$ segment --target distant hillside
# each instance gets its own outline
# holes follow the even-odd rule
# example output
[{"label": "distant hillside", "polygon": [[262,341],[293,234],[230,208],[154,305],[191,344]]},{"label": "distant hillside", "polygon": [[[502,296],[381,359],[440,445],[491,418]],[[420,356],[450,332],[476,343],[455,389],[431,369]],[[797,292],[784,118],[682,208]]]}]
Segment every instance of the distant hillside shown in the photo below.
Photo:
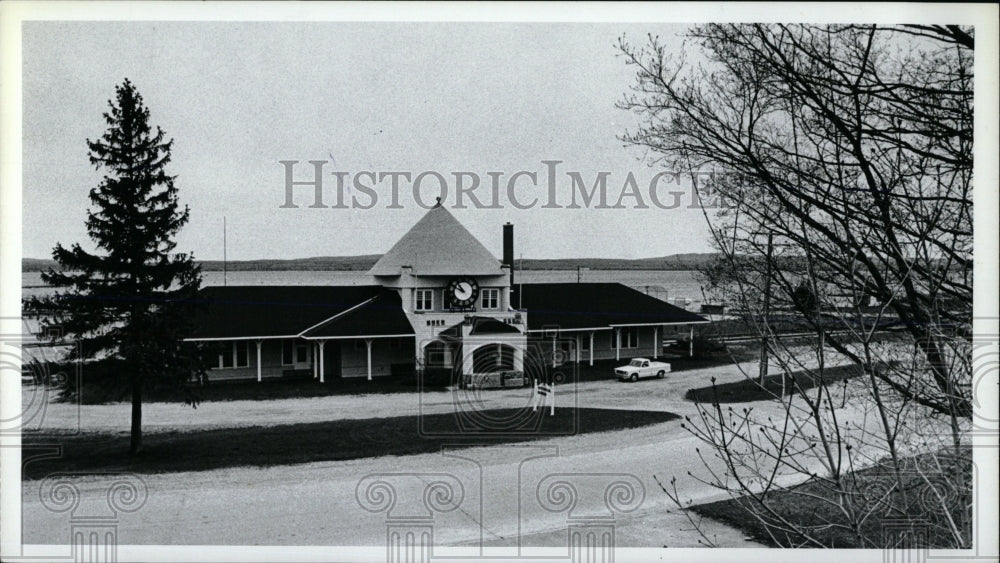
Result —
[{"label": "distant hillside", "polygon": [[661,257],[637,259],[593,258],[543,259],[533,259],[517,260],[516,267],[528,270],[574,270],[579,267],[595,270],[691,270],[700,268],[716,255],[712,253],[687,253]]},{"label": "distant hillside", "polygon": [[[229,271],[300,271],[304,270],[315,271],[366,271],[372,267],[382,255],[377,255],[366,255],[339,257],[316,257],[296,259],[268,259],[237,261],[229,261],[226,267]],[[204,271],[223,271],[223,262],[217,260],[200,262]]]},{"label": "distant hillside", "polygon": [[22,272],[34,272],[47,270],[56,266],[55,260],[45,259],[23,258],[22,261]]},{"label": "distant hillside", "polygon": [[[636,259],[596,258],[530,259],[518,260],[516,265],[518,269],[531,270],[574,270],[578,268],[588,268],[592,270],[691,270],[700,268],[715,255],[710,253],[689,253],[661,257]],[[368,271],[382,255],[360,255],[341,257],[319,257],[292,259],[270,259],[229,261],[226,267],[230,271]],[[56,265],[54,260],[26,258],[22,260],[22,270],[26,272],[44,271]],[[204,271],[223,271],[223,262],[218,260],[200,261]]]}]

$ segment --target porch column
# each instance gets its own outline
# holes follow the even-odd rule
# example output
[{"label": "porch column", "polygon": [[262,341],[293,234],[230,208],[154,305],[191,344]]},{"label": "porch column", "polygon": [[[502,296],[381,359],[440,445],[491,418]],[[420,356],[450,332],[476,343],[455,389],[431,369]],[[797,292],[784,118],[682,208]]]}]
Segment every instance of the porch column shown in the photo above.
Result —
[{"label": "porch column", "polygon": [[589,336],[589,343],[590,341],[589,350],[589,365],[593,367],[594,359],[594,337],[595,331],[590,331]]},{"label": "porch column", "polygon": [[552,341],[552,366],[553,368],[557,367],[556,358],[556,345],[557,343],[555,334],[553,334]]},{"label": "porch column", "polygon": [[659,327],[655,325],[653,335],[653,358],[654,360],[658,358],[658,352],[660,347],[658,343],[659,338]]},{"label": "porch column", "polygon": [[325,367],[324,363],[325,355],[325,346],[326,340],[320,340],[318,344],[319,356],[318,364],[319,382],[324,384],[325,380]]},{"label": "porch column", "polygon": [[467,341],[463,344],[461,358],[460,357],[463,380],[464,382],[466,376],[473,374],[474,370],[474,362],[473,364],[474,352],[482,345],[474,345]]},{"label": "porch column", "polygon": [[577,333],[574,343],[575,349],[575,360],[578,365],[581,361],[580,350],[582,342],[582,337]]},{"label": "porch column", "polygon": [[691,326],[689,336],[689,357],[693,357],[693,341],[694,331],[693,326]]},{"label": "porch column", "polygon": [[524,350],[523,348],[518,346],[514,346],[513,359],[513,370],[516,371],[523,372]]},{"label": "porch column", "polygon": [[[319,378],[319,372],[318,363],[314,360],[318,355],[318,343],[312,342],[311,344],[313,356],[312,368],[314,380]],[[295,353],[293,347],[293,355]]]},{"label": "porch column", "polygon": [[615,339],[616,343],[615,345],[616,357],[616,361],[620,361],[620,347],[621,343],[620,332],[620,328],[615,328]]},{"label": "porch column", "polygon": [[262,341],[257,339],[256,344],[256,369],[257,381],[259,384],[262,380],[262,368],[261,364],[262,350]]},{"label": "porch column", "polygon": [[372,347],[373,339],[366,339],[367,363],[367,380],[370,381],[372,380]]}]

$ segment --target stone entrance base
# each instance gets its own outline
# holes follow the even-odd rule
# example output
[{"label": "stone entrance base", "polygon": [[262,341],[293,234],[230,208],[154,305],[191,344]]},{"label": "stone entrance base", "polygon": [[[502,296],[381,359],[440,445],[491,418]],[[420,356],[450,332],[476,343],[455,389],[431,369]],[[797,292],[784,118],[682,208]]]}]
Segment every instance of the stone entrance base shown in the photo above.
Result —
[{"label": "stone entrance base", "polygon": [[477,373],[464,376],[464,383],[467,388],[480,388],[484,389],[522,387],[527,383],[522,372],[518,371],[498,371],[500,372]]}]

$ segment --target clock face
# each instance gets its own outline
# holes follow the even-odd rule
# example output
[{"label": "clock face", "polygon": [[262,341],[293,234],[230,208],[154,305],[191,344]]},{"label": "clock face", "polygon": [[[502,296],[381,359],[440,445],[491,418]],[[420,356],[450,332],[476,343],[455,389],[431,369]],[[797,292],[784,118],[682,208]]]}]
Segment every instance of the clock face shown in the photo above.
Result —
[{"label": "clock face", "polygon": [[457,278],[450,281],[448,289],[452,306],[463,308],[471,306],[475,301],[478,295],[479,290],[477,282],[470,278]]},{"label": "clock face", "polygon": [[473,291],[472,285],[464,281],[459,283],[456,287],[455,292],[455,297],[459,300],[467,300],[472,297]]}]

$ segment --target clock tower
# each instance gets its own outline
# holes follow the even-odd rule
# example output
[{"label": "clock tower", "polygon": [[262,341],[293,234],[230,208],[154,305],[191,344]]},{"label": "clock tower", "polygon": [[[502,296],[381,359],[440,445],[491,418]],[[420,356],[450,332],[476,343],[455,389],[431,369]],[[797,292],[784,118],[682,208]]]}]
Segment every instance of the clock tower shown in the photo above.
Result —
[{"label": "clock tower", "polygon": [[[526,341],[527,314],[513,309],[510,298],[511,288],[510,266],[504,265],[446,209],[439,204],[425,214],[370,270],[377,284],[398,291],[404,312],[413,328],[416,340],[416,358],[418,366],[436,365],[460,369],[468,376],[489,368],[488,361],[472,362],[471,355],[479,348],[489,346],[501,351],[495,367],[521,368]],[[510,350],[511,361],[506,360],[501,350]]]}]

